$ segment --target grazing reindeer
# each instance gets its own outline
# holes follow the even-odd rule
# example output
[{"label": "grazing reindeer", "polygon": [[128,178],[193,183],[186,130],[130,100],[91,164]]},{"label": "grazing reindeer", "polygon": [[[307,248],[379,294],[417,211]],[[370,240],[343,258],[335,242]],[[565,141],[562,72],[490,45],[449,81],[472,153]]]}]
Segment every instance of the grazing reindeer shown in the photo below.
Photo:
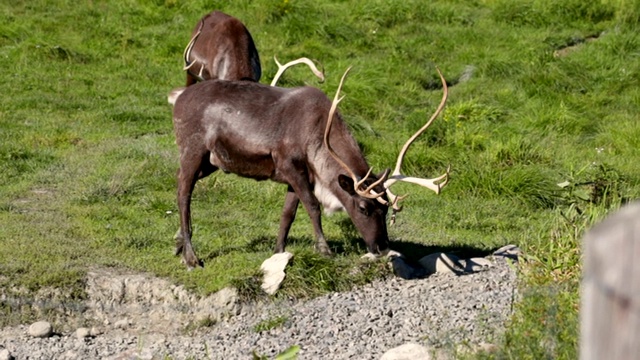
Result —
[{"label": "grazing reindeer", "polygon": [[[192,32],[192,37],[183,54],[185,65],[183,70],[187,72],[186,81],[187,87],[201,81],[212,79],[230,80],[234,81],[243,80],[258,82],[261,77],[261,67],[259,55],[249,31],[238,19],[218,11],[215,11],[204,16]],[[305,57],[282,65],[274,58],[279,70],[272,82],[272,87],[288,67],[300,63],[307,64],[315,75],[324,81],[324,74],[318,70],[313,62]]]},{"label": "grazing reindeer", "polygon": [[187,88],[176,89],[169,95],[169,102],[174,104],[173,118],[176,141],[180,154],[180,168],[178,172],[178,203],[180,215],[180,235],[176,239],[176,254],[182,254],[183,261],[189,268],[202,265],[195,254],[191,240],[192,232],[190,210],[192,192],[197,181],[219,169],[223,171],[258,180],[270,179],[288,185],[275,252],[283,252],[289,230],[295,218],[299,201],[303,204],[311,219],[316,237],[315,249],[325,254],[331,253],[321,228],[321,205],[327,211],[345,210],[362,236],[370,254],[385,254],[388,250],[388,235],[385,221],[389,205],[397,212],[400,198],[390,192],[389,188],[395,181],[408,181],[428,187],[438,193],[448,181],[449,168],[444,175],[433,179],[420,179],[404,176],[399,172],[403,157],[411,142],[425,130],[443,109],[447,98],[447,87],[445,79],[438,69],[444,90],[441,103],[431,118],[403,147],[394,171],[389,177],[389,170],[378,176],[373,175],[360,149],[336,109],[339,101],[338,96],[346,74],[342,78],[333,103],[321,91],[313,87],[283,88],[273,87],[251,82],[205,81]]}]

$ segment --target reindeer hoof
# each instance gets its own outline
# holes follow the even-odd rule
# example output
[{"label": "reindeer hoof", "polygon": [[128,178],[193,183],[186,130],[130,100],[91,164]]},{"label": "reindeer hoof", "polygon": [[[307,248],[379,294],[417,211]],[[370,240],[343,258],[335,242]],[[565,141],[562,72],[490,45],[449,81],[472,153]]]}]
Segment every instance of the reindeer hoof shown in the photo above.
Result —
[{"label": "reindeer hoof", "polygon": [[184,245],[184,239],[180,230],[179,228],[178,230],[174,236],[175,244],[175,248],[174,255],[176,256],[182,254]]},{"label": "reindeer hoof", "polygon": [[315,250],[319,252],[321,254],[327,256],[332,256],[333,254],[328,245],[329,244],[323,243],[316,243],[315,246]]},{"label": "reindeer hoof", "polygon": [[181,261],[182,264],[186,265],[188,271],[190,271],[198,267],[204,268],[204,263],[200,260],[196,258],[188,260],[183,257]]}]

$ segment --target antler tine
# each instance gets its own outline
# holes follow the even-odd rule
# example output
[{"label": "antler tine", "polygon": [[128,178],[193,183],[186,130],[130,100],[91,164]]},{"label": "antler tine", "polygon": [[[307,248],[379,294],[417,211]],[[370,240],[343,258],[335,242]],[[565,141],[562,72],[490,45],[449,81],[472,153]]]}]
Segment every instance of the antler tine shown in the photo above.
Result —
[{"label": "antler tine", "polygon": [[194,45],[197,38],[198,38],[202,31],[202,29],[204,25],[204,20],[201,20],[199,27],[196,33],[191,39],[190,41],[186,47],[183,53],[183,57],[185,62],[185,64],[183,68],[183,71],[185,71],[192,67],[195,62],[193,62],[189,63],[189,59]]},{"label": "antler tine", "polygon": [[357,177],[353,171],[340,159],[331,146],[329,142],[329,135],[331,128],[333,120],[334,115],[337,108],[338,103],[345,97],[343,96],[339,98],[339,94],[341,90],[344,80],[346,76],[351,69],[349,66],[346,70],[341,79],[329,112],[328,118],[325,130],[324,137],[324,143],[332,157],[344,168],[356,184],[357,180],[358,182]]},{"label": "antler tine", "polygon": [[398,181],[413,183],[430,189],[439,194],[442,188],[448,183],[450,169],[450,165],[444,174],[434,179],[425,179],[405,176],[399,173],[406,153],[411,144],[427,129],[444,109],[448,95],[448,89],[446,81],[439,68],[436,65],[436,69],[440,77],[443,87],[443,95],[439,106],[427,122],[415,133],[409,138],[400,151],[396,165],[392,173],[385,182],[384,185],[388,198],[392,205],[393,209],[393,214],[391,220],[392,225],[395,221],[395,214],[403,209],[398,203],[408,195],[398,196],[392,193],[389,188]]},{"label": "antler tine", "polygon": [[436,65],[436,69],[439,75],[442,82],[443,88],[443,94],[442,99],[438,107],[434,113],[428,121],[406,142],[401,150],[395,167],[393,171],[392,176],[400,174],[400,169],[402,165],[404,157],[408,149],[418,136],[420,136],[433,122],[442,111],[444,109],[448,95],[448,89],[446,81],[439,68]]},{"label": "antler tine", "polygon": [[[379,198],[383,194],[381,193],[377,193],[373,192],[373,189],[381,183],[385,181],[387,178],[390,170],[386,169],[382,176],[377,180],[368,186],[366,189],[362,190],[362,192],[368,194],[375,195],[375,198]],[[372,172],[373,168],[370,168],[365,176],[361,180],[356,183],[356,189],[359,189]]]},{"label": "antler tine", "polygon": [[349,167],[334,151],[329,142],[329,136],[335,112],[338,104],[345,96],[338,97],[345,79],[348,73],[352,69],[349,67],[342,76],[329,112],[327,123],[324,136],[324,143],[330,154],[343,168],[353,180],[355,191],[360,195],[364,197],[373,199],[381,197],[385,192],[379,193],[372,192],[373,188],[382,182],[386,180],[387,171],[383,177],[369,186],[364,190],[360,190],[359,188],[368,177],[372,171],[370,168],[363,180],[359,180],[355,173]]},{"label": "antler tine", "polygon": [[270,85],[275,86],[277,82],[286,69],[294,65],[302,63],[306,64],[311,70],[320,80],[320,82],[324,82],[325,79],[323,71],[318,70],[314,63],[309,59],[305,57],[294,60],[287,63],[283,66],[274,55],[274,60],[279,68]]}]

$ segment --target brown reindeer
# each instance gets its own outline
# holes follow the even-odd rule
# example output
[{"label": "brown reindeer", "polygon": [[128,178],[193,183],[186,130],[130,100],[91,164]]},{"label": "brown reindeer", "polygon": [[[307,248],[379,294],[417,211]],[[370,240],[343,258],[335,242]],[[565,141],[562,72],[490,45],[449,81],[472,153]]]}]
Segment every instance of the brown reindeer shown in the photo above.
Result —
[{"label": "brown reindeer", "polygon": [[[185,64],[184,69],[186,73],[186,87],[192,85],[199,81],[213,79],[230,80],[234,81],[243,80],[258,82],[261,77],[261,67],[259,55],[251,35],[247,29],[241,21],[233,17],[218,11],[214,11],[201,19],[193,30],[191,39],[186,47],[183,55]],[[273,86],[285,70],[290,66],[301,63],[307,64],[315,75],[324,81],[324,74],[318,70],[313,62],[305,57],[282,65],[274,58],[279,69],[272,82]]]},{"label": "brown reindeer", "polygon": [[192,37],[184,52],[185,69],[187,73],[186,87],[192,85],[199,81],[210,79],[259,81],[261,77],[261,67],[259,55],[251,35],[247,29],[241,21],[233,17],[218,11],[214,11],[204,16],[197,24],[192,33]]},{"label": "brown reindeer", "polygon": [[392,175],[387,171],[377,176],[373,175],[362,153],[336,108],[345,72],[333,102],[320,90],[310,87],[288,88],[271,87],[251,82],[205,81],[189,87],[176,89],[169,95],[169,102],[174,104],[173,118],[176,141],[180,154],[180,168],[178,174],[178,203],[180,215],[180,235],[176,239],[176,254],[182,254],[183,261],[189,268],[202,265],[195,254],[191,240],[192,232],[190,210],[191,196],[196,182],[217,170],[259,180],[269,179],[288,185],[275,252],[283,252],[289,230],[295,218],[299,202],[303,204],[311,219],[316,237],[315,249],[325,254],[331,253],[321,228],[321,206],[327,211],[345,210],[362,236],[369,252],[373,254],[387,253],[389,244],[385,219],[390,205],[397,211],[399,199],[388,190],[395,181],[410,181],[427,187],[438,193],[447,182],[449,170],[443,175],[434,179],[419,179],[406,177],[399,172],[403,157],[411,142],[425,130],[443,109],[447,96],[446,81],[438,69],[442,81],[444,92],[440,105],[429,121],[405,144]]}]

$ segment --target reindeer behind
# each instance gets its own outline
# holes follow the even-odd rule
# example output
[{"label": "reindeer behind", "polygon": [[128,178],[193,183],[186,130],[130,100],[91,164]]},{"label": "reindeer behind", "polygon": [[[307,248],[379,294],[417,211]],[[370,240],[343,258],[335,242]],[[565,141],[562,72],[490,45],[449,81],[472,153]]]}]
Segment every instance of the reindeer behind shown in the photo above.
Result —
[{"label": "reindeer behind", "polygon": [[201,19],[193,30],[191,40],[186,48],[184,53],[185,69],[187,73],[186,86],[192,85],[199,81],[211,79],[234,80],[246,80],[258,82],[261,77],[261,67],[259,55],[251,35],[242,22],[233,17],[218,11],[214,11]]}]

